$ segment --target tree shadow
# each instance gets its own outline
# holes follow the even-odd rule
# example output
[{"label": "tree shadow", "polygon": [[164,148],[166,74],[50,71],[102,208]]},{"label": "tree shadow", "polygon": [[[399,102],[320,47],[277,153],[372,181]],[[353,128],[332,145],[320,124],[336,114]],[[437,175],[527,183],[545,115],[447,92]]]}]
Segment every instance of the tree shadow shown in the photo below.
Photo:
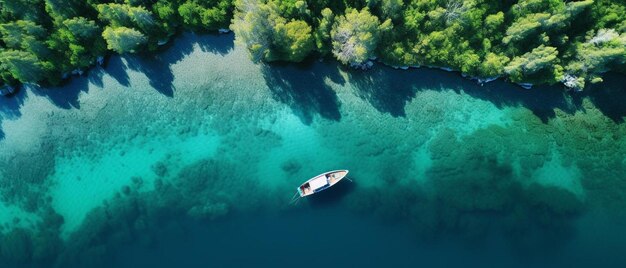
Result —
[{"label": "tree shadow", "polygon": [[42,96],[46,98],[57,107],[63,109],[80,109],[79,96],[81,92],[88,92],[89,77],[74,77],[65,81],[61,85],[53,87],[31,87],[30,93],[31,92],[38,96]]},{"label": "tree shadow", "polygon": [[2,122],[6,119],[15,119],[19,118],[22,114],[20,110],[25,100],[28,96],[26,91],[24,88],[20,88],[16,93],[10,96],[3,96],[5,97],[0,96],[0,140],[3,140],[5,138],[5,134],[2,128]]},{"label": "tree shadow", "polygon": [[174,76],[171,69],[169,62],[165,61],[158,55],[154,56],[146,57],[131,55],[125,57],[126,63],[129,69],[145,74],[149,81],[150,86],[160,93],[168,97],[173,97],[175,89],[173,85]]},{"label": "tree shadow", "polygon": [[453,90],[458,93],[465,93],[475,98],[491,102],[499,108],[511,106],[523,106],[530,110],[544,122],[555,116],[555,107],[569,114],[581,109],[581,99],[579,95],[569,93],[557,86],[542,86],[527,90],[501,79],[482,85],[469,80],[456,73],[436,69],[422,68],[415,70],[398,70],[383,66],[375,66],[369,71],[347,70],[350,80],[355,86],[357,90],[355,94],[367,101],[380,112],[387,113],[395,117],[406,117],[405,105],[414,98],[419,91],[432,90]]},{"label": "tree shadow", "polygon": [[266,82],[272,94],[273,98],[288,105],[304,124],[309,125],[311,124],[315,115],[318,114],[324,118],[336,121],[341,120],[341,115],[339,109],[340,104],[336,94],[330,86],[326,84],[326,79],[339,84],[345,83],[344,79],[340,76],[337,68],[325,66],[318,64],[307,62],[308,63],[296,64],[274,63],[262,66],[262,72]]},{"label": "tree shadow", "polygon": [[354,93],[361,98],[367,101],[376,109],[382,113],[388,113],[394,117],[406,117],[405,107],[408,102],[415,97],[417,91],[415,87],[415,82],[420,81],[410,76],[404,77],[397,77],[400,72],[396,73],[387,68],[376,66],[369,70],[357,70],[345,68],[345,72],[349,74],[350,82],[354,84],[357,89]]},{"label": "tree shadow", "polygon": [[[192,53],[197,45],[201,51],[216,54],[224,55],[230,52],[234,46],[234,39],[233,35],[199,35],[192,33],[183,33],[175,37],[175,40],[164,46],[164,52],[153,54],[127,55],[124,58],[125,66],[132,70],[139,72],[144,73],[149,80],[150,85],[160,93],[169,97],[173,97],[175,90],[173,85],[174,75],[171,68],[172,65],[180,61]],[[123,85],[129,86],[128,76],[118,71],[117,73],[109,73],[119,82]],[[125,68],[115,68],[115,70],[125,70]]]},{"label": "tree shadow", "polygon": [[211,34],[197,35],[190,32],[191,38],[195,39],[195,43],[199,45],[200,49],[204,52],[209,52],[214,54],[225,55],[231,52],[234,48],[234,34],[231,33],[227,34],[217,34],[213,33]]},{"label": "tree shadow", "polygon": [[609,73],[604,76],[604,82],[592,86],[581,95],[589,97],[592,102],[604,115],[608,117],[616,123],[623,123],[626,116],[626,85],[624,85],[625,76],[615,73]]},{"label": "tree shadow", "polygon": [[109,76],[113,78],[121,85],[126,87],[130,86],[130,78],[127,72],[128,67],[122,57],[123,56],[115,55],[110,57],[105,68],[103,68],[104,73],[108,74]]},{"label": "tree shadow", "polygon": [[10,96],[6,96],[0,97],[0,118],[6,118],[10,119],[17,118],[21,116],[20,108],[21,108],[26,98],[28,98],[27,93],[25,88],[21,87],[16,93]]}]

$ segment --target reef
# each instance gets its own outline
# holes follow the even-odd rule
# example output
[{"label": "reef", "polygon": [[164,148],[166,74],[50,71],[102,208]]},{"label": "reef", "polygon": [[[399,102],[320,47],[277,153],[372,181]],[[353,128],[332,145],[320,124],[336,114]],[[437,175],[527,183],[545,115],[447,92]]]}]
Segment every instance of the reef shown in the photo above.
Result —
[{"label": "reef", "polygon": [[139,241],[147,246],[155,242],[153,235],[162,229],[180,225],[181,221],[191,220],[200,221],[211,221],[237,211],[249,211],[261,205],[255,194],[259,193],[257,184],[250,178],[237,173],[234,165],[222,160],[204,159],[185,167],[171,179],[157,179],[154,184],[154,190],[145,192],[140,190],[143,185],[141,178],[135,177],[131,185],[124,186],[114,198],[89,213],[78,230],[72,233],[65,244],[65,248],[56,261],[57,267],[101,267],[107,255],[121,245]]}]

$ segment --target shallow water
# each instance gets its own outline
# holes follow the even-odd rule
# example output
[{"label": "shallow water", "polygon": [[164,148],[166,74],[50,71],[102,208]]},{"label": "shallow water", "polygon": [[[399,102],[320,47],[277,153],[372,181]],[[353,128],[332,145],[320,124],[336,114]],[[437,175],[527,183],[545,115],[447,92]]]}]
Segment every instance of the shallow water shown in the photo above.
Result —
[{"label": "shallow water", "polygon": [[[626,135],[623,76],[608,75],[606,82],[584,93],[567,93],[557,88],[522,89],[502,81],[480,86],[453,73],[427,69],[401,71],[379,66],[366,72],[347,70],[333,62],[313,62],[296,65],[261,65],[250,62],[242,49],[233,46],[232,36],[198,36],[187,34],[177,39],[167,51],[149,59],[137,56],[111,57],[106,68],[97,68],[59,88],[25,90],[13,98],[0,100],[0,266],[35,267],[237,266],[250,265],[283,266],[355,265],[372,266],[500,266],[583,267],[594,265],[621,267],[626,264],[622,243],[626,237],[623,227],[626,201]],[[353,184],[346,181],[321,194],[302,200],[295,207],[287,204],[297,184],[328,169],[349,169]]]}]

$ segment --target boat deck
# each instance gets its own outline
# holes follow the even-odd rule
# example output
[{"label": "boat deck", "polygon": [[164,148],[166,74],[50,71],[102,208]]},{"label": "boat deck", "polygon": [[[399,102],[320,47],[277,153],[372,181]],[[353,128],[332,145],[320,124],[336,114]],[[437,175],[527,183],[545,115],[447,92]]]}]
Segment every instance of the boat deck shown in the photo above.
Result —
[{"label": "boat deck", "polygon": [[335,184],[345,177],[348,171],[336,171],[331,173],[331,172],[319,175],[313,178],[305,183],[299,187],[300,196],[304,197],[315,193],[323,190]]}]

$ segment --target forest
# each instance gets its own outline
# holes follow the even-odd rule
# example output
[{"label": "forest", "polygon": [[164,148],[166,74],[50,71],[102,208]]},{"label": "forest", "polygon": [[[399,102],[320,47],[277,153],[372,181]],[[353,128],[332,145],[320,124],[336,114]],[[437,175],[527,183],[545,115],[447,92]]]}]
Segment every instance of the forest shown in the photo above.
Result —
[{"label": "forest", "polygon": [[210,33],[223,29],[233,29],[237,43],[249,49],[251,60],[267,62],[277,61],[298,62],[314,57],[332,57],[346,65],[359,68],[367,66],[370,61],[377,60],[392,66],[428,66],[455,69],[466,75],[483,79],[501,77],[515,83],[562,84],[568,89],[583,90],[587,84],[602,82],[602,74],[610,71],[626,73],[626,1],[593,0],[575,1],[550,0],[239,0],[0,0],[0,87],[13,86],[21,84],[56,85],[74,73],[81,73],[111,53],[150,53],[157,50],[177,33],[183,31]]}]

